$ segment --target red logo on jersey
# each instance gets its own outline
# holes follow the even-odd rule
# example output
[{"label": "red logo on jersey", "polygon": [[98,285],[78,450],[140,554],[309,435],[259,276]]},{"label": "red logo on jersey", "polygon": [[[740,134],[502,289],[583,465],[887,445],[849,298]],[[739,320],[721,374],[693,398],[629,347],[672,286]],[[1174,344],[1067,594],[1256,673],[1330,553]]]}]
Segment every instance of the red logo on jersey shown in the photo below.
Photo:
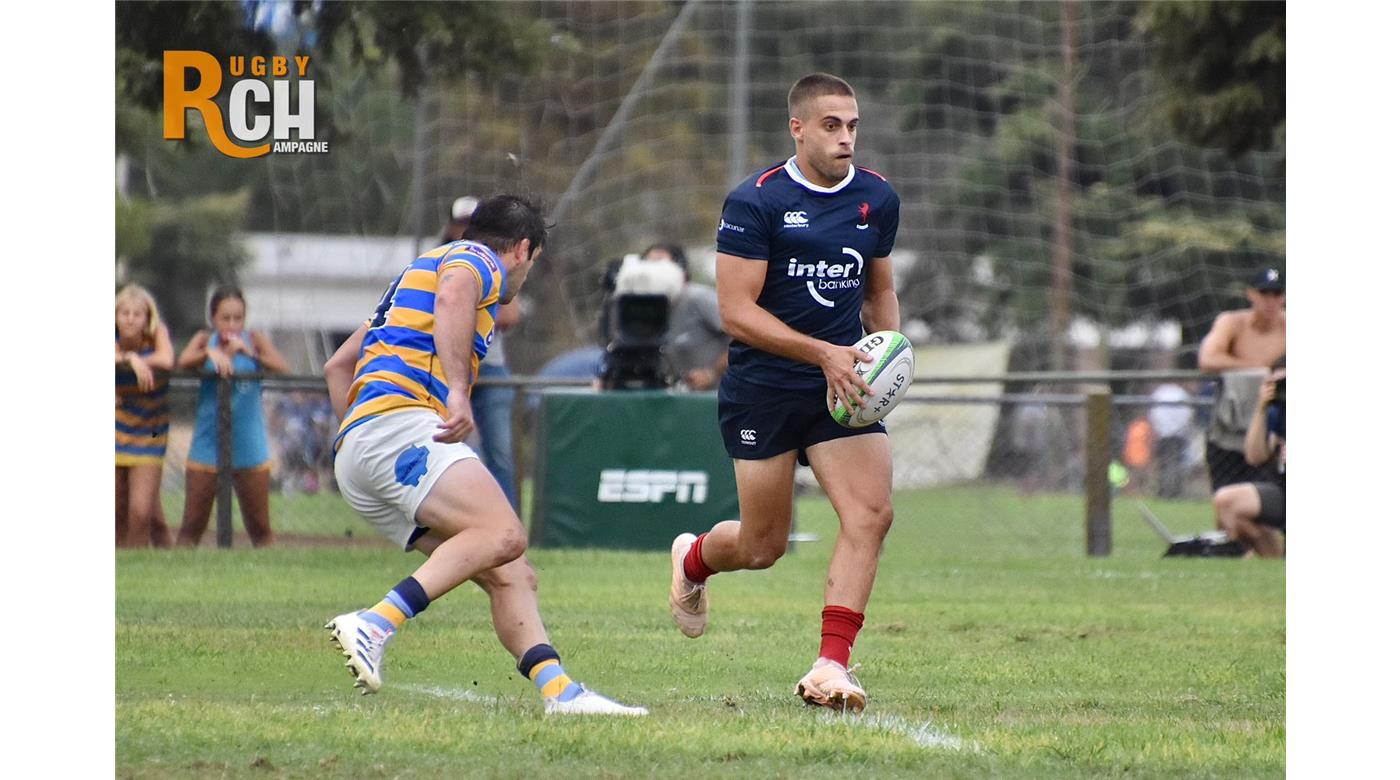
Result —
[{"label": "red logo on jersey", "polygon": [[858,210],[860,215],[860,222],[863,224],[867,223],[870,210],[869,202],[862,202]]}]

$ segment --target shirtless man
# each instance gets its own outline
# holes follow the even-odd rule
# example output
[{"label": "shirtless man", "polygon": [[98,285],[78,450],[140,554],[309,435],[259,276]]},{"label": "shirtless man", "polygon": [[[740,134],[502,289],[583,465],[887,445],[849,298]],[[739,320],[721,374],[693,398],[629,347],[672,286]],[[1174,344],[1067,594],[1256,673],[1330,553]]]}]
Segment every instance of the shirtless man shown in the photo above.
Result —
[{"label": "shirtless man", "polygon": [[[1218,316],[1199,350],[1199,368],[1205,372],[1221,373],[1244,369],[1266,369],[1285,354],[1286,317],[1284,280],[1277,269],[1267,267],[1251,277],[1246,293],[1251,308],[1224,312]],[[1278,480],[1265,469],[1249,465],[1243,454],[1243,425],[1249,421],[1247,415],[1233,425],[1221,416],[1227,404],[1232,403],[1230,382],[1222,382],[1207,441],[1206,456],[1213,491],[1232,483]],[[1253,399],[1240,399],[1246,412],[1253,407]]]}]

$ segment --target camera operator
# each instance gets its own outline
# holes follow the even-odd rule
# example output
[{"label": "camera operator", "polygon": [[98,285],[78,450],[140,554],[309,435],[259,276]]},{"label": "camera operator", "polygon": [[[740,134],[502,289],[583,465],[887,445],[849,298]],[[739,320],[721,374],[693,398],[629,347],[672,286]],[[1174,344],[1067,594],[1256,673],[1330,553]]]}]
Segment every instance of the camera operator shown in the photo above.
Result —
[{"label": "camera operator", "polygon": [[673,380],[662,353],[670,326],[671,302],[684,286],[684,272],[674,263],[644,262],[637,254],[624,257],[616,274],[614,291],[606,304],[602,328],[606,344],[601,385],[605,389],[658,389],[667,387]]},{"label": "camera operator", "polygon": [[1284,550],[1282,535],[1285,531],[1285,478],[1286,456],[1285,425],[1285,360],[1281,357],[1261,384],[1258,401],[1246,432],[1244,443],[1244,457],[1250,466],[1260,466],[1272,461],[1276,463],[1278,481],[1258,481],[1228,485],[1217,490],[1213,497],[1218,526],[1244,547],[1246,551],[1264,557],[1282,557]]},{"label": "camera operator", "polygon": [[690,281],[687,259],[680,246],[659,242],[650,246],[641,256],[630,255],[622,260],[613,276],[614,293],[605,308],[602,329],[607,349],[602,386],[608,389],[660,388],[675,384],[693,390],[713,389],[726,369],[730,337],[723,329],[715,289]]}]

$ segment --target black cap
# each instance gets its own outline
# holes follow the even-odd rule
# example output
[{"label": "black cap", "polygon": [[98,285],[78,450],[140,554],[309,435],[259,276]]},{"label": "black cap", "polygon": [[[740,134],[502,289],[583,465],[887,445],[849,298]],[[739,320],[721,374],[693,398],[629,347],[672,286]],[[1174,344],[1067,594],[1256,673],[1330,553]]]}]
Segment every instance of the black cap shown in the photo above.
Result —
[{"label": "black cap", "polygon": [[1285,285],[1283,277],[1279,270],[1275,268],[1264,268],[1251,275],[1248,285],[1250,288],[1262,291],[1277,291],[1281,292],[1285,290]]}]

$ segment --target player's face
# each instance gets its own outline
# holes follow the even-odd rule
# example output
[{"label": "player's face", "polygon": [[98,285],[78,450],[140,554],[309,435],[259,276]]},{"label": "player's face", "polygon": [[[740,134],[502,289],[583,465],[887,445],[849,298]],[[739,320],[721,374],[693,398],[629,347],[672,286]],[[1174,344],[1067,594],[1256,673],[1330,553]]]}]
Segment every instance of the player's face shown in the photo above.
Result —
[{"label": "player's face", "polygon": [[499,300],[503,304],[510,303],[520,291],[531,268],[541,254],[541,250],[530,247],[528,239],[523,239],[515,251],[525,257],[517,265],[508,271],[505,289]]},{"label": "player's face", "polygon": [[852,96],[827,95],[809,101],[804,116],[793,119],[791,129],[797,144],[799,158],[827,181],[817,183],[823,186],[831,186],[847,176],[853,159],[859,120],[857,103]]},{"label": "player's face", "polygon": [[211,319],[213,327],[224,340],[241,332],[244,328],[246,307],[243,301],[233,298],[227,298],[219,302]]},{"label": "player's face", "polygon": [[132,302],[124,302],[116,308],[116,327],[121,337],[127,339],[139,338],[143,335],[148,323],[148,312],[144,305]]}]

